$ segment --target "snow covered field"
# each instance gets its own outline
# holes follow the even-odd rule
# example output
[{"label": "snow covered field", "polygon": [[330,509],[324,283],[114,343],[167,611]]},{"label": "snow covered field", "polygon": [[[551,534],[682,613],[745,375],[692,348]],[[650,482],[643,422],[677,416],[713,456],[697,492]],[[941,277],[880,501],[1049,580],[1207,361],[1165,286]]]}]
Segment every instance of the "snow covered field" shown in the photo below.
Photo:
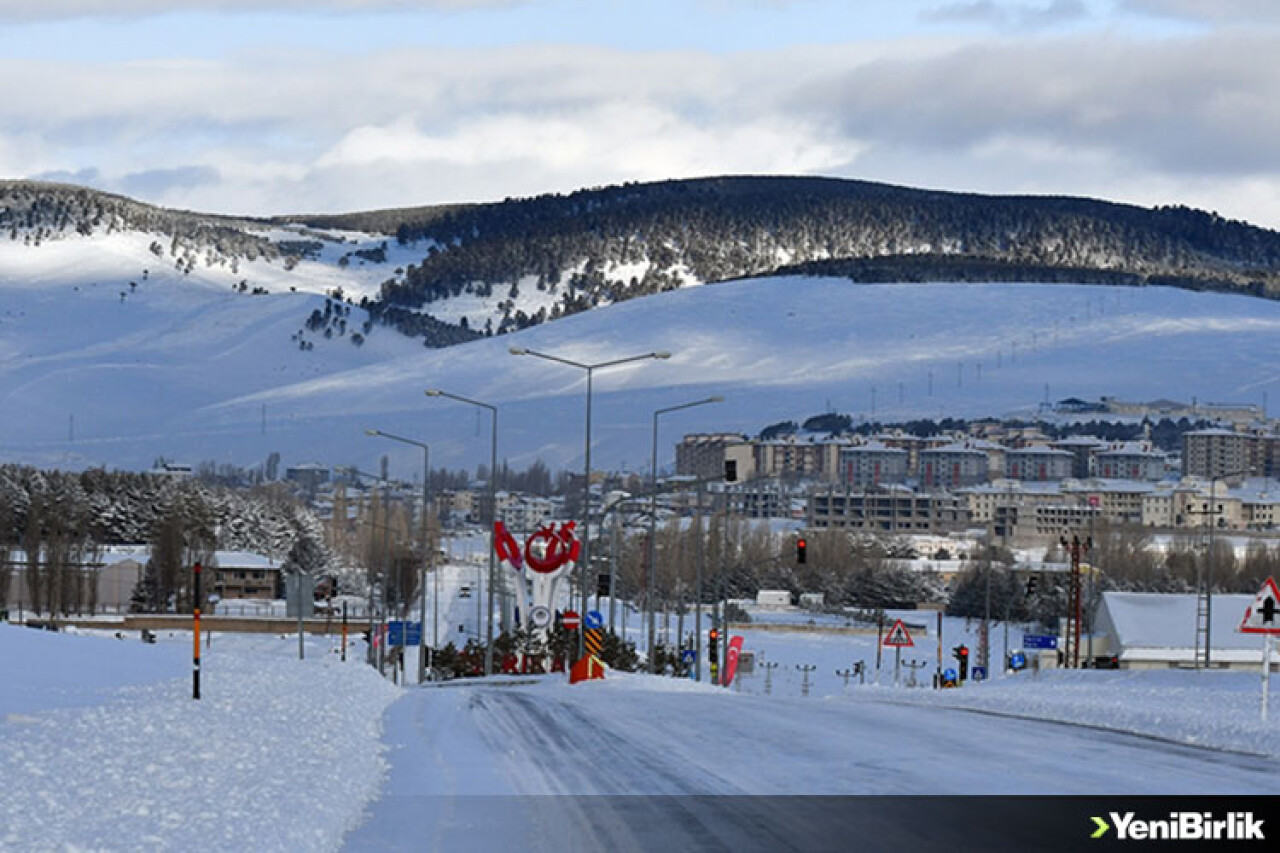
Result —
[{"label": "snow covered field", "polygon": [[665,349],[673,358],[601,371],[593,383],[593,460],[599,468],[647,470],[654,410],[718,394],[725,402],[681,412],[662,426],[660,463],[683,432],[757,432],[769,424],[834,411],[877,420],[1035,414],[1040,403],[1067,397],[1259,403],[1280,398],[1280,301],[1169,289],[1060,285],[853,285],[846,281],[795,278],[740,281],[663,293],[445,350],[430,350],[389,330],[375,329],[362,346],[309,333],[314,349],[301,350],[294,336],[324,298],[302,290],[255,297],[153,276],[131,288],[75,278],[73,265],[44,277],[0,256],[0,400],[6,417],[0,451],[7,460],[72,469],[96,465],[144,470],[159,456],[195,464],[206,459],[252,467],[277,450],[285,463],[361,464],[386,452],[398,476],[411,476],[422,464],[417,449],[370,441],[363,430],[373,427],[429,441],[433,464],[454,467],[489,460],[488,420],[471,407],[423,396],[430,386],[494,404],[502,410],[498,452],[519,470],[540,457],[552,469],[582,465],[585,378],[580,371],[507,353],[512,344],[589,363]]},{"label": "snow covered field", "polygon": [[[297,659],[297,637],[216,635],[205,652],[201,702],[191,700],[190,636],[177,632],[152,646],[108,635],[78,636],[0,625],[0,775],[7,791],[0,801],[0,850],[362,850],[465,849],[550,849],[564,837],[549,830],[530,843],[526,831],[540,820],[527,799],[566,794],[659,797],[664,809],[682,797],[797,794],[1280,794],[1280,724],[1259,721],[1257,674],[1175,672],[1030,672],[950,691],[892,688],[892,655],[885,656],[880,685],[844,685],[834,672],[860,658],[874,666],[874,637],[749,630],[746,647],[779,664],[766,696],[760,667],[730,691],[691,681],[614,673],[606,681],[570,687],[559,677],[399,689],[377,677],[354,646],[342,664],[329,639],[308,640],[304,662]],[[636,817],[615,804],[608,820],[577,815],[576,838],[612,843],[617,832],[636,833]],[[502,798],[504,820],[474,821],[485,798]],[[959,620],[947,620],[947,647],[972,638]],[[809,697],[800,695],[797,664],[815,665]],[[914,656],[932,658],[935,639],[929,637]]]},{"label": "snow covered field", "polygon": [[162,636],[156,645],[144,645],[135,638],[62,635],[0,624],[0,774],[5,790],[0,800],[0,850],[324,850],[336,847],[344,832],[356,824],[366,801],[377,792],[385,766],[378,744],[382,711],[400,692],[362,663],[363,655],[353,651],[344,665],[325,642],[309,642],[307,661],[297,661],[297,638],[215,635],[204,659],[201,701],[192,700],[190,633]]}]

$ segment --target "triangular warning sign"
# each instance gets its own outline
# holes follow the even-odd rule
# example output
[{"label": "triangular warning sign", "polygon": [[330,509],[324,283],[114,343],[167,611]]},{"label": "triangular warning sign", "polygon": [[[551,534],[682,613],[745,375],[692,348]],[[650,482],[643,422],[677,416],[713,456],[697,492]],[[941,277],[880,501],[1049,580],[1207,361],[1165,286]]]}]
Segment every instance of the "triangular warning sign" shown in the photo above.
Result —
[{"label": "triangular warning sign", "polygon": [[1237,630],[1246,633],[1271,634],[1280,634],[1280,591],[1274,578],[1267,578],[1252,604],[1246,610],[1241,624]]},{"label": "triangular warning sign", "polygon": [[883,642],[883,646],[896,647],[913,647],[914,644],[908,631],[902,620],[896,620]]}]

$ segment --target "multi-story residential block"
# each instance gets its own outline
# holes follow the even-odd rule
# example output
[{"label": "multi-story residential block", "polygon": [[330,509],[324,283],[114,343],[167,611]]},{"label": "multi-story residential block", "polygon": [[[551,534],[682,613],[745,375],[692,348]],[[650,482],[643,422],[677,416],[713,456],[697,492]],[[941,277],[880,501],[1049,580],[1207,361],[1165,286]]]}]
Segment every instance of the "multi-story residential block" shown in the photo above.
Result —
[{"label": "multi-story residential block", "polygon": [[1276,530],[1280,522],[1280,493],[1265,490],[1252,493],[1242,498],[1242,520],[1246,529],[1264,531]]},{"label": "multi-story residential block", "polygon": [[1144,481],[1122,480],[1092,480],[1087,482],[1064,484],[1064,494],[1074,503],[1094,507],[1096,518],[1104,518],[1112,524],[1139,525],[1143,523],[1145,496],[1154,490],[1154,484]]},{"label": "multi-story residential block", "polygon": [[285,480],[296,484],[306,492],[313,494],[330,479],[330,471],[328,467],[317,463],[309,463],[286,467]]},{"label": "multi-story residential block", "polygon": [[737,517],[755,519],[804,517],[804,495],[796,493],[781,480],[758,479],[753,481],[725,484],[721,491],[727,503],[730,514]]},{"label": "multi-story residential block", "polygon": [[1034,506],[1029,514],[1020,517],[1020,523],[1017,529],[1020,541],[1054,542],[1065,535],[1087,531],[1091,523],[1102,517],[1100,508],[1085,502],[1073,501],[1060,502],[1040,502]]},{"label": "multi-story residential block", "polygon": [[841,449],[838,481],[849,486],[864,488],[887,484],[905,483],[909,473],[909,454],[907,450],[890,447],[878,441],[872,441],[864,444],[848,446]]},{"label": "multi-story residential block", "polygon": [[497,496],[498,502],[498,516],[513,532],[530,532],[546,524],[556,517],[562,504],[550,498],[520,493],[499,492]]},{"label": "multi-story residential block", "polygon": [[1071,476],[1075,457],[1070,452],[1045,446],[1030,446],[1007,451],[1005,455],[1005,476],[1011,479],[1038,482],[1063,480]]},{"label": "multi-story residential block", "polygon": [[[681,476],[689,476],[701,479],[713,479],[724,476],[726,458],[730,449],[749,445],[748,439],[741,434],[729,433],[686,434],[676,448],[676,473]],[[753,470],[743,470],[745,461],[747,469],[755,463],[752,456],[735,453],[733,457],[738,461],[738,479],[748,479],[755,474]]]},{"label": "multi-story residential block", "polygon": [[1182,466],[1182,475],[1209,478],[1236,477],[1261,473],[1252,469],[1251,461],[1256,463],[1250,446],[1255,437],[1229,430],[1215,428],[1188,432],[1183,435]]},{"label": "multi-story residential block", "polygon": [[1114,446],[1095,454],[1095,475],[1102,478],[1153,481],[1163,478],[1167,472],[1167,455],[1144,443],[1131,442]]},{"label": "multi-story residential block", "polygon": [[927,490],[942,489],[959,489],[989,481],[989,457],[987,453],[966,443],[954,443],[949,445],[921,451],[919,455],[920,462],[919,479],[922,488]]},{"label": "multi-story residential block", "polygon": [[919,453],[923,450],[944,446],[953,443],[955,439],[945,436],[919,437],[904,433],[900,429],[892,432],[883,432],[875,436],[874,440],[890,448],[905,450],[908,454],[908,472],[919,472]]},{"label": "multi-story residential block", "polygon": [[843,489],[825,486],[810,493],[808,523],[813,528],[835,528],[856,531],[890,533],[938,533],[953,530],[968,524],[968,511],[960,496],[948,493],[918,493],[904,487],[892,487],[868,490]]},{"label": "multi-story residential block", "polygon": [[[752,442],[754,469],[757,475],[768,478],[811,479],[833,479],[836,471],[839,448],[835,443],[802,441],[788,438],[775,440]],[[833,454],[836,458],[828,461],[827,454]],[[823,476],[829,472],[831,477]]]},{"label": "multi-story residential block", "polygon": [[1231,493],[1223,483],[1210,484],[1196,483],[1193,488],[1175,489],[1172,511],[1174,528],[1207,529],[1212,524],[1217,530],[1238,530],[1244,528],[1244,509],[1241,494]]},{"label": "multi-story residential block", "polygon": [[1109,447],[1107,443],[1100,439],[1090,436],[1071,436],[1050,443],[1050,447],[1072,453],[1072,472],[1070,476],[1075,479],[1087,479],[1094,474],[1094,461],[1096,454],[1105,451]]}]

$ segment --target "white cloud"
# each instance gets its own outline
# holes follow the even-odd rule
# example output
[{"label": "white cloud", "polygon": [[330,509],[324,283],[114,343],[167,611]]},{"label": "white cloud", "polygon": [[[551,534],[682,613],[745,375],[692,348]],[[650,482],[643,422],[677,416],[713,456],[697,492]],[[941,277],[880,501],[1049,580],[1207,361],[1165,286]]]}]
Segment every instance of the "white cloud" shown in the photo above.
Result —
[{"label": "white cloud", "polygon": [[25,82],[0,99],[0,170],[11,176],[96,174],[99,187],[145,189],[144,199],[174,206],[240,214],[337,211],[526,195],[625,181],[727,173],[836,174],[946,189],[1090,194],[1142,203],[1195,203],[1229,215],[1280,227],[1280,170],[1270,141],[1280,136],[1280,67],[1267,59],[1280,51],[1280,34],[1225,32],[1169,39],[1139,39],[1102,35],[1008,39],[914,40],[757,52],[629,51],[564,45],[394,51],[341,57],[283,48],[216,59],[116,63],[0,60],[0,76]]},{"label": "white cloud", "polygon": [[1123,0],[1123,5],[1136,11],[1157,15],[1191,20],[1222,23],[1280,24],[1280,5],[1272,0]]},{"label": "white cloud", "polygon": [[1036,29],[1053,27],[1086,19],[1091,14],[1084,0],[1048,0],[1038,3],[998,2],[994,0],[963,0],[938,5],[926,10],[922,17],[928,21],[982,24],[1018,29]]}]

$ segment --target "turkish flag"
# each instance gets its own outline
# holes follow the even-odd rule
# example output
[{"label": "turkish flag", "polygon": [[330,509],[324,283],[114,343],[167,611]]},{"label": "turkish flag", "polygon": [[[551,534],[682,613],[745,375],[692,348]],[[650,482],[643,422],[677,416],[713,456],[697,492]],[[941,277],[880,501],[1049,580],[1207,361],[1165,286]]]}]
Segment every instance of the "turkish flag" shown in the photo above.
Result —
[{"label": "turkish flag", "polygon": [[727,657],[723,679],[723,685],[727,686],[731,685],[736,672],[739,656],[744,640],[743,635],[735,635],[730,639],[727,650]]}]

